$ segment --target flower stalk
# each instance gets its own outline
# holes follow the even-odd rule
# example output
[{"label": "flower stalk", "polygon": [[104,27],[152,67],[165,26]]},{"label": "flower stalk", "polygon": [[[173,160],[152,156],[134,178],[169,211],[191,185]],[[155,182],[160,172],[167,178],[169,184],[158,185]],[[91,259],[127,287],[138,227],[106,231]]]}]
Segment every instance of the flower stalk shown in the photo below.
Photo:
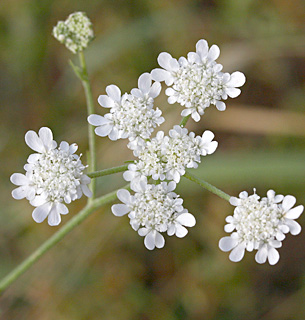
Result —
[{"label": "flower stalk", "polygon": [[119,166],[105,169],[103,170],[92,172],[88,174],[87,175],[92,179],[104,176],[125,171],[128,169],[128,164],[124,164],[124,165]]},{"label": "flower stalk", "polygon": [[196,183],[207,190],[215,194],[221,198],[229,202],[231,197],[231,196],[227,194],[221,190],[209,183],[205,181],[186,171],[184,177]]},{"label": "flower stalk", "polygon": [[[88,116],[94,113],[94,104],[91,87],[88,76],[86,63],[84,55],[82,51],[79,54],[79,58],[81,69],[81,79],[83,87],[85,92],[87,108],[87,112]],[[95,140],[94,127],[88,123],[88,128],[89,150],[89,158],[88,160],[90,172],[96,171],[96,144]],[[96,184],[95,180],[92,180],[91,184],[92,197],[88,201],[89,203],[95,198],[96,194]],[[79,73],[75,72],[78,77],[80,77]],[[75,68],[72,69],[75,71]]]},{"label": "flower stalk", "polygon": [[[0,281],[0,294],[15,281],[33,265],[37,261],[71,231],[80,224],[91,214],[98,208],[104,205],[113,201],[117,198],[117,190],[105,195],[99,198],[93,200],[76,215],[70,220],[59,230],[52,236],[47,240],[27,258],[14,269],[6,276]],[[128,185],[122,188],[128,188]]]},{"label": "flower stalk", "polygon": [[182,127],[185,127],[186,124],[191,115],[186,115],[188,116],[183,117],[179,125]]}]

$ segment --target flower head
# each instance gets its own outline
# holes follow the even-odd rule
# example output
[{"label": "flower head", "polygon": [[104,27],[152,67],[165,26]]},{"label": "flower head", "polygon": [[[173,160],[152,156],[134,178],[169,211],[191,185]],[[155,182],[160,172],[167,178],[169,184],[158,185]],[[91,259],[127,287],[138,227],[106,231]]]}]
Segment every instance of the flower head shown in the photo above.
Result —
[{"label": "flower head", "polygon": [[176,186],[175,182],[168,183],[164,182],[156,185],[150,185],[142,181],[133,186],[134,195],[131,195],[128,190],[122,189],[117,192],[117,196],[124,204],[116,204],[112,206],[112,211],[114,215],[121,216],[128,214],[132,228],[137,231],[140,236],[144,236],[144,243],[147,249],[152,250],[156,247],[161,249],[165,243],[164,236],[160,233],[166,232],[170,236],[175,234],[178,237],[183,238],[189,231],[184,227],[190,227],[194,226],[196,222],[194,216],[182,207],[183,200],[177,194],[173,192]]},{"label": "flower head", "polygon": [[79,156],[75,154],[78,147],[75,143],[70,145],[66,142],[62,141],[57,149],[57,144],[53,139],[52,131],[48,128],[44,127],[39,130],[38,136],[34,131],[28,131],[25,136],[26,144],[33,150],[37,152],[28,157],[27,163],[24,167],[26,174],[14,173],[11,177],[11,182],[19,187],[12,191],[12,196],[16,199],[21,199],[25,198],[30,201],[30,204],[35,207],[32,215],[34,220],[39,223],[43,222],[48,216],[48,222],[50,226],[58,225],[61,221],[60,214],[68,214],[68,209],[63,202],[68,203],[80,198],[84,194],[90,198],[91,192],[87,186],[90,182],[90,178],[82,172],[86,168],[82,163]]},{"label": "flower head", "polygon": [[122,95],[120,89],[114,85],[110,85],[106,87],[107,95],[103,95],[99,96],[98,101],[101,106],[110,109],[110,112],[103,116],[97,115],[91,115],[87,118],[89,123],[98,127],[94,130],[96,134],[103,137],[108,136],[111,140],[115,140],[123,138],[127,138],[132,141],[136,139],[148,139],[156,126],[158,126],[164,122],[164,118],[161,116],[162,112],[158,108],[154,109],[153,107],[154,99],[159,95],[161,88],[160,83],[156,82],[152,83],[151,74],[145,73],[139,77],[138,84],[138,88],[132,89],[130,94],[126,93]]},{"label": "flower head", "polygon": [[228,216],[226,219],[227,224],[224,231],[229,232],[235,231],[230,236],[222,238],[219,242],[219,246],[222,251],[228,251],[232,250],[229,257],[231,261],[237,262],[243,258],[245,250],[250,251],[257,250],[255,260],[259,263],[265,263],[267,259],[272,266],[279,261],[279,254],[276,249],[282,246],[281,241],[285,239],[285,234],[289,232],[293,235],[299,234],[301,230],[300,225],[293,219],[297,219],[303,211],[304,207],[300,205],[294,208],[296,201],[295,197],[288,195],[284,197],[283,195],[276,195],[273,190],[269,190],[266,197],[261,199],[257,194],[249,195],[244,191],[240,193],[239,198],[231,197],[230,202],[235,208],[233,216]]},{"label": "flower head", "polygon": [[187,58],[182,57],[178,60],[172,57],[169,53],[161,52],[158,58],[158,62],[162,69],[158,68],[151,72],[153,80],[158,81],[165,81],[166,85],[171,87],[166,90],[168,101],[171,105],[176,102],[185,107],[181,114],[183,116],[191,115],[194,120],[198,122],[205,109],[213,103],[218,110],[222,111],[226,109],[225,103],[220,100],[225,100],[228,96],[235,99],[242,91],[237,87],[241,87],[245,82],[245,77],[243,73],[239,72],[235,72],[231,74],[221,72],[223,66],[215,62],[219,56],[220,52],[218,45],[212,45],[210,49],[206,40],[199,40],[196,45],[196,52],[189,52]]},{"label": "flower head", "polygon": [[156,137],[138,146],[134,151],[134,154],[140,159],[135,161],[135,164],[130,164],[127,171],[123,174],[126,181],[131,181],[132,184],[151,176],[155,180],[173,180],[178,184],[181,176],[185,174],[185,168],[197,168],[199,163],[201,162],[201,156],[206,156],[207,154],[211,154],[216,150],[218,143],[213,141],[214,135],[211,131],[205,131],[202,136],[197,136],[192,132],[188,133],[187,129],[177,125],[169,131],[169,136],[164,136],[164,131],[159,131],[156,136]]},{"label": "flower head", "polygon": [[82,51],[87,47],[89,43],[94,37],[94,35],[91,22],[84,12],[76,12],[69,15],[66,21],[59,21],[53,29],[53,36],[59,41],[64,44],[71,51],[75,54],[76,53]]}]

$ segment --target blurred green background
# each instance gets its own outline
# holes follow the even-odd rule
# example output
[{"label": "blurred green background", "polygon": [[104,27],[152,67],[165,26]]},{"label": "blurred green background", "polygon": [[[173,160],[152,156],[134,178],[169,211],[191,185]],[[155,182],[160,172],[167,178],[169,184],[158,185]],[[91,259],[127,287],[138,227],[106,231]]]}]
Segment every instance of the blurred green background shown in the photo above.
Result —
[{"label": "blurred green background", "polygon": [[[68,50],[51,36],[52,27],[74,11],[85,11],[93,22],[96,38],[85,52],[93,87],[94,99],[104,93],[107,85],[116,84],[125,92],[136,86],[138,75],[157,67],[156,58],[161,51],[169,52],[177,58],[194,50],[196,42],[202,38],[219,45],[221,52],[219,61],[227,72],[238,70],[246,73],[247,81],[239,98],[228,100],[226,112],[219,112],[211,106],[199,123],[189,122],[186,127],[200,135],[206,128],[215,132],[219,147],[216,153],[204,159],[196,174],[234,196],[244,189],[251,193],[254,186],[262,197],[268,189],[273,188],[279,193],[296,195],[298,204],[304,203],[305,171],[305,116],[304,112],[305,62],[304,2],[300,0],[276,0],[266,1],[244,0],[209,1],[183,0],[114,0],[60,0],[2,0],[0,6],[0,101],[1,105],[0,150],[1,154],[0,277],[4,276],[59,228],[35,224],[31,217],[32,208],[26,200],[16,201],[11,198],[12,185],[8,179],[13,172],[23,172],[23,165],[31,152],[24,142],[24,132],[46,126],[52,128],[56,141],[78,142],[81,153],[86,154],[87,136],[85,98],[80,84],[73,74],[68,64],[69,59],[77,60]],[[37,319],[41,320],[66,319],[152,319],[165,320],[186,319],[227,320],[231,319],[294,320],[305,319],[305,268],[305,232],[295,237],[288,235],[280,251],[280,262],[274,266],[255,264],[253,253],[247,253],[241,263],[230,263],[227,254],[218,250],[218,240],[224,236],[224,218],[234,210],[228,203],[183,179],[178,188],[186,207],[196,216],[197,224],[184,239],[166,237],[165,248],[151,252],[145,249],[143,241],[130,227],[127,217],[119,218],[113,216],[109,206],[96,212],[55,247],[9,288],[0,299],[0,319]],[[122,164],[124,160],[133,158],[124,141],[110,142],[105,138],[98,138],[98,163],[100,169]],[[163,111],[167,122],[160,128],[166,131],[180,120],[181,106],[168,106],[164,92],[155,102]],[[125,185],[121,174],[98,179],[98,188],[100,195]],[[70,214],[63,217],[63,225],[84,205],[84,199],[69,206]],[[96,111],[102,115],[103,110],[96,104]],[[304,216],[298,220],[304,226]]]}]

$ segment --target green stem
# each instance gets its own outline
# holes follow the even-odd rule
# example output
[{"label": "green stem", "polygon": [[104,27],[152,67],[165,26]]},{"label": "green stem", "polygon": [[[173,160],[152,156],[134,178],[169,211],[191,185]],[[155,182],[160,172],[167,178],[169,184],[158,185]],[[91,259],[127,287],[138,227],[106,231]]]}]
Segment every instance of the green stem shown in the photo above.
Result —
[{"label": "green stem", "polygon": [[[88,116],[94,113],[94,103],[92,95],[92,92],[87,71],[87,68],[83,52],[80,52],[79,55],[80,64],[82,69],[82,76],[81,78],[83,87],[85,92],[87,107],[87,112]],[[96,147],[95,140],[94,127],[88,123],[88,128],[89,148],[90,156],[88,160],[90,172],[96,171]],[[92,179],[91,185],[92,197],[87,200],[90,202],[92,202],[96,195],[96,181]]]},{"label": "green stem", "polygon": [[187,171],[186,172],[184,175],[184,177],[196,183],[202,187],[215,194],[227,201],[229,202],[231,196],[227,194],[221,190],[207,182],[195,176]]},{"label": "green stem", "polygon": [[190,115],[183,117],[180,123],[180,125],[181,127],[185,127],[186,124],[191,115]]},{"label": "green stem", "polygon": [[125,164],[117,167],[109,168],[99,171],[92,172],[87,174],[90,178],[95,178],[104,176],[109,175],[120,172],[126,171],[128,168],[128,164]]},{"label": "green stem", "polygon": [[[47,240],[27,258],[0,281],[0,294],[11,284],[20,276],[26,271],[37,261],[50,249],[60,241],[66,235],[82,222],[92,213],[101,206],[111,202],[116,199],[117,190],[103,196],[99,198],[95,199],[70,220],[59,230],[52,236]],[[122,188],[128,188],[129,184],[128,185]]]}]

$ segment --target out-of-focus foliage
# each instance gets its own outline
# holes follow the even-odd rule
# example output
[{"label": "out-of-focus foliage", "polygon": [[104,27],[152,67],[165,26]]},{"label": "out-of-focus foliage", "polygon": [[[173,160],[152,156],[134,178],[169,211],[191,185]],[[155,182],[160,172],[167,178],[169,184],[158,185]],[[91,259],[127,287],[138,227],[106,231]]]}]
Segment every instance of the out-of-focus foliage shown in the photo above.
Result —
[{"label": "out-of-focus foliage", "polygon": [[[2,0],[0,6],[0,112],[1,122],[0,131],[1,173],[0,196],[2,207],[0,218],[0,276],[4,275],[36,248],[59,228],[32,222],[30,206],[24,201],[14,201],[9,194],[13,188],[9,181],[11,173],[21,171],[29,152],[23,139],[26,130],[50,126],[58,141],[65,140],[78,143],[84,155],[87,147],[87,132],[85,100],[81,86],[68,65],[68,60],[76,58],[51,36],[52,26],[75,11],[85,11],[93,22],[96,38],[85,52],[87,59],[95,98],[104,93],[106,84],[116,84],[125,92],[136,86],[139,75],[157,66],[156,58],[161,51],[168,51],[176,58],[194,49],[196,41],[202,38],[219,45],[221,50],[220,62],[226,71],[240,70],[246,74],[247,80],[240,97],[228,102],[228,110],[221,113],[210,106],[200,123],[189,122],[187,127],[199,134],[207,128],[215,132],[219,145],[218,152],[204,160],[196,174],[233,195],[256,186],[258,194],[263,195],[271,187],[279,193],[296,195],[299,203],[304,203],[305,170],[304,163],[305,126],[304,103],[305,99],[304,56],[304,4],[302,0],[283,1],[229,0],[223,1],[165,0],[103,0],[82,1],[78,0]],[[120,219],[112,215],[109,207],[101,209],[70,234],[9,288],[0,299],[0,319],[13,319],[133,319],[214,319],[234,319],[297,320],[305,318],[304,233],[296,237],[288,236],[280,250],[281,260],[275,267],[256,265],[253,254],[248,253],[243,261],[236,264],[229,261],[227,255],[218,249],[218,239],[223,236],[224,218],[232,211],[232,207],[224,201],[184,180],[177,189],[185,200],[185,206],[196,216],[197,224],[185,239],[167,238],[165,248],[151,252],[145,249],[143,241],[131,228],[126,217]],[[133,157],[125,146],[126,141],[110,142],[105,138],[98,138],[99,169],[117,165]],[[162,129],[167,130],[180,120],[181,106],[168,106],[164,94],[157,101],[167,120]],[[100,195],[124,185],[121,174],[97,180]],[[80,201],[70,207],[70,214],[62,219],[65,224],[85,203]],[[103,111],[96,102],[97,113]],[[301,217],[299,221],[304,226],[305,218]]]}]

